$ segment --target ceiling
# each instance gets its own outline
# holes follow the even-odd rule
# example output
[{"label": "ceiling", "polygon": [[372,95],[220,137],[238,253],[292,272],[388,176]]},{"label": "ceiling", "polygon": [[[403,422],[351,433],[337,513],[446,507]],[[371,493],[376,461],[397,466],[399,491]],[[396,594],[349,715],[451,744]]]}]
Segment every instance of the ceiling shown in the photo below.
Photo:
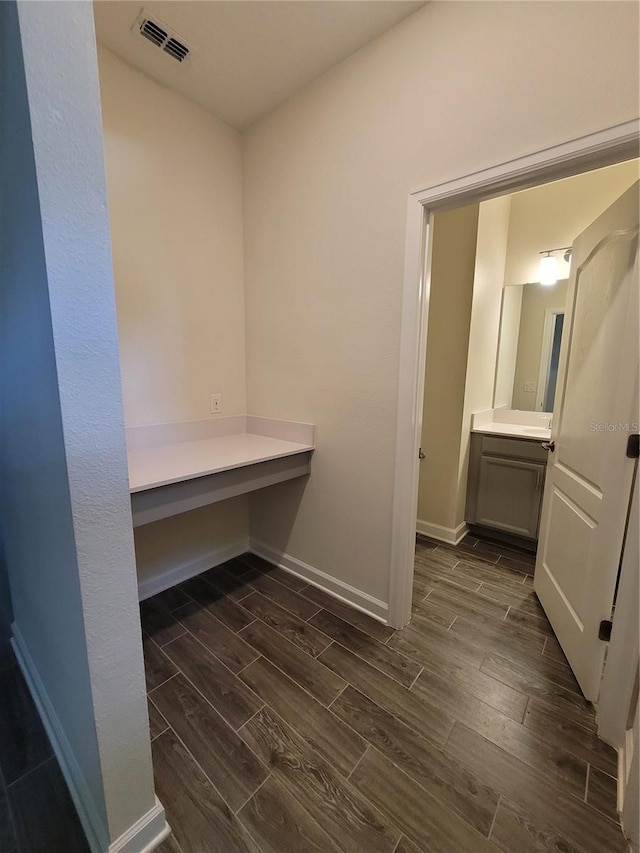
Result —
[{"label": "ceiling", "polygon": [[[402,0],[206,0],[150,0],[144,4],[127,0],[96,0],[94,6],[97,41],[157,81],[191,99],[236,128],[244,129],[286,100],[303,87],[424,5],[424,0],[409,2]],[[135,24],[142,9],[151,18],[172,31],[192,49],[189,59],[183,63],[178,62],[140,34]]]}]

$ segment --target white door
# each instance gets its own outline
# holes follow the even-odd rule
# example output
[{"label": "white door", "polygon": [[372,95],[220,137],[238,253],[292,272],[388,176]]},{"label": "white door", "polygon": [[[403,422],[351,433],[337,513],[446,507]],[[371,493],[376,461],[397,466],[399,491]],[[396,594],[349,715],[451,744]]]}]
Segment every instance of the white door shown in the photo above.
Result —
[{"label": "white door", "polygon": [[600,622],[610,617],[627,516],[635,461],[626,456],[628,434],[638,431],[638,309],[638,248],[639,195],[637,182],[574,241],[559,370],[552,438],[556,450],[549,455],[535,571],[534,587],[587,700],[597,701],[606,645],[598,636]]}]

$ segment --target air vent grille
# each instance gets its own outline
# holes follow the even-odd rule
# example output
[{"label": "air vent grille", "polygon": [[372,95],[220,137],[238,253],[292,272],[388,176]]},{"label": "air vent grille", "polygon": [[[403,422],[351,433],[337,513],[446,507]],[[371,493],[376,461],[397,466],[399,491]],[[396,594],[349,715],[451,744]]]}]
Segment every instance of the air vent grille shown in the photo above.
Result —
[{"label": "air vent grille", "polygon": [[175,33],[172,33],[169,28],[155,20],[148,17],[143,11],[137,20],[135,27],[138,29],[139,33],[178,62],[182,63],[189,57],[191,50],[185,43],[177,38]]},{"label": "air vent grille", "polygon": [[181,62],[189,55],[189,48],[174,38],[169,38],[164,46],[163,50]]},{"label": "air vent grille", "polygon": [[140,31],[143,36],[151,41],[158,46],[162,46],[168,37],[168,33],[161,28],[151,20],[147,19],[142,22],[140,27]]}]

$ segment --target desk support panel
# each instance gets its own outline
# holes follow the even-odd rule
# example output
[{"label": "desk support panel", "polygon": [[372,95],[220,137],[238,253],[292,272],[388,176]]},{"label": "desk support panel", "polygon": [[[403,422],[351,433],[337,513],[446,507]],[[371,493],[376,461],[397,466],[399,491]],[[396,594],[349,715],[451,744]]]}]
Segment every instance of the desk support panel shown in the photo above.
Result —
[{"label": "desk support panel", "polygon": [[307,451],[293,455],[253,464],[142,491],[131,493],[131,501],[133,524],[134,528],[197,508],[309,474],[312,451]]}]

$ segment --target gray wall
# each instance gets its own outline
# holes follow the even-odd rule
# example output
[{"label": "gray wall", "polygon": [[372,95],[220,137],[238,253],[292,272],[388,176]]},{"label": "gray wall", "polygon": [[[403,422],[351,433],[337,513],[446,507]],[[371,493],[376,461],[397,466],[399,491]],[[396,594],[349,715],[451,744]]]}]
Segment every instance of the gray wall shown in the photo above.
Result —
[{"label": "gray wall", "polygon": [[1,122],[3,130],[0,152],[0,278],[2,429],[0,478],[2,482],[1,519],[18,649],[94,850],[103,850],[155,807],[152,777],[128,489],[102,147],[99,95],[91,3],[1,2],[0,6]]},{"label": "gray wall", "polygon": [[2,442],[3,524],[15,619],[80,766],[93,799],[106,825],[88,666],[60,404],[37,181],[16,8],[13,2],[0,4],[3,72],[0,124],[11,131],[2,135],[0,185],[2,216],[0,223],[1,288]]}]

